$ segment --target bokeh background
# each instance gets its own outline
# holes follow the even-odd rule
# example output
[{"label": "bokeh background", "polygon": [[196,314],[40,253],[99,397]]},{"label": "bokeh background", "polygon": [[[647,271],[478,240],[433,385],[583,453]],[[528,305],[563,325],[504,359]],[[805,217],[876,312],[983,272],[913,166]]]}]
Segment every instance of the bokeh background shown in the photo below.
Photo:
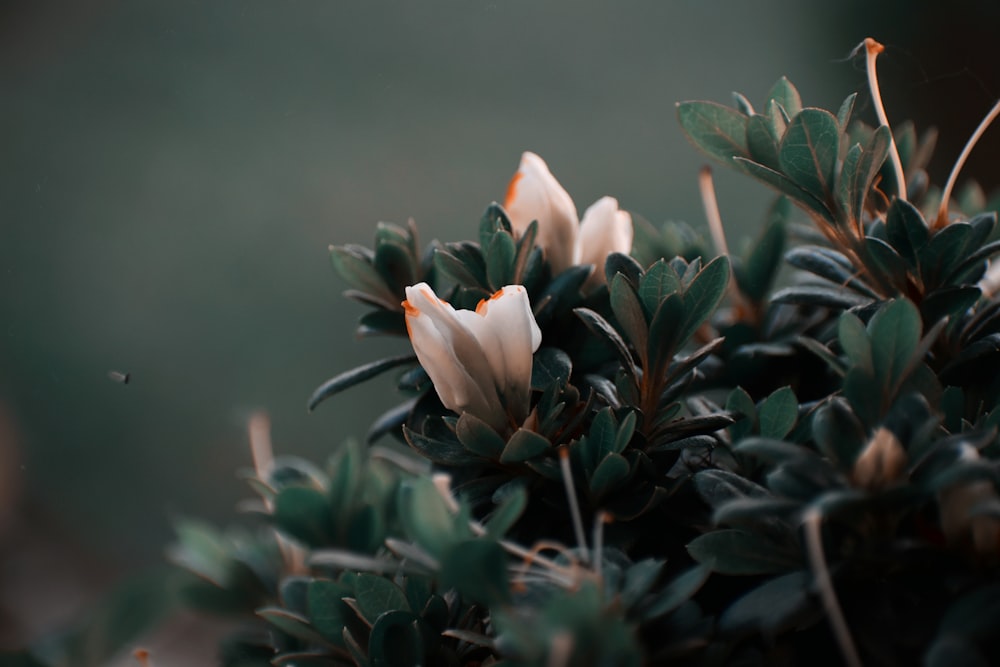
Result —
[{"label": "bokeh background", "polygon": [[[807,104],[830,108],[865,85],[863,67],[847,55],[868,34],[889,46],[879,65],[890,118],[946,127],[932,171],[941,179],[970,132],[1000,92],[994,42],[1000,11],[991,2],[622,2],[274,0],[0,0],[0,649],[30,643],[83,615],[99,593],[128,573],[161,561],[174,516],[197,515],[225,524],[248,491],[233,471],[250,463],[244,421],[257,408],[271,414],[277,450],[322,461],[347,437],[362,437],[372,419],[391,403],[388,379],[351,391],[306,415],[305,399],[317,384],[352,365],[402,350],[403,341],[354,340],[353,326],[362,309],[339,296],[344,286],[329,268],[328,244],[370,243],[375,222],[417,220],[424,241],[472,238],[485,205],[501,197],[523,149],[539,152],[582,209],[606,193],[656,225],[670,218],[703,225],[695,175],[703,160],[682,138],[674,118],[674,102],[697,97],[727,102],[735,89],[758,101],[783,73],[798,86]],[[771,194],[734,174],[718,172],[717,184],[723,217],[735,239],[752,233]],[[966,170],[988,188],[997,185],[998,137],[988,135]],[[110,381],[108,371],[129,372],[129,385]]]}]

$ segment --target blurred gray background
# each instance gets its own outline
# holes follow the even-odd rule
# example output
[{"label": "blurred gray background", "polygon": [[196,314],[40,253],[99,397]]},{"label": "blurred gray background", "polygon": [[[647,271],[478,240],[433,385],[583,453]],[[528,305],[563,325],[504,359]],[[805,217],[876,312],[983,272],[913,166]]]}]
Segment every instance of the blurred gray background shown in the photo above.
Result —
[{"label": "blurred gray background", "polygon": [[[757,102],[783,73],[798,86],[807,105],[831,107],[865,84],[861,66],[845,57],[869,33],[891,47],[881,64],[890,121],[921,114],[925,123],[952,124],[934,168],[943,172],[1000,90],[987,33],[998,25],[992,3],[886,3],[710,2],[621,2],[266,0],[85,0],[58,2],[0,2],[0,591],[0,609],[31,581],[44,606],[58,605],[64,616],[86,604],[90,593],[136,567],[161,559],[173,515],[198,515],[226,523],[247,490],[233,472],[250,462],[243,424],[252,410],[265,409],[272,417],[276,449],[322,462],[346,437],[362,437],[371,419],[392,403],[388,377],[343,395],[307,415],[304,402],[315,385],[348,367],[404,349],[404,341],[354,340],[353,327],[362,310],[339,295],[344,286],[329,268],[328,244],[371,243],[375,222],[417,220],[424,241],[473,238],[482,208],[502,195],[524,149],[540,152],[582,210],[605,193],[655,224],[671,218],[702,225],[695,173],[704,160],[684,140],[674,118],[674,102],[695,97],[727,102],[735,89]],[[771,194],[730,172],[716,172],[722,214],[734,239],[753,232]],[[63,617],[40,614],[19,619],[23,640]],[[995,168],[978,155],[968,171],[996,186]],[[111,370],[131,373],[128,386],[107,379]]]}]

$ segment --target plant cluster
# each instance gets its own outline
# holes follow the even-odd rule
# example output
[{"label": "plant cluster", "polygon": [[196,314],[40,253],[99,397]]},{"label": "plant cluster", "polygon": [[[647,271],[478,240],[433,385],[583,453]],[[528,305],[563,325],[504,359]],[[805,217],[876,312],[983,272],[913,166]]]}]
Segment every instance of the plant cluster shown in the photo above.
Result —
[{"label": "plant cluster", "polygon": [[[955,198],[930,184],[925,169],[935,136],[904,124],[893,133],[881,113],[875,128],[853,119],[854,94],[835,113],[803,106],[797,89],[782,78],[757,108],[739,94],[731,106],[698,100],[677,105],[680,126],[706,155],[778,190],[757,240],[732,253],[710,208],[715,251],[690,228],[674,223],[659,230],[630,218],[611,197],[598,200],[579,221],[574,203],[538,156],[526,153],[502,203],[487,207],[475,240],[419,245],[415,226],[378,225],[374,247],[333,246],[332,265],[368,310],[357,333],[407,339],[408,352],[342,373],[315,390],[309,408],[360,382],[392,374],[402,400],[371,425],[368,444],[390,435],[402,446],[346,444],[324,467],[260,454],[247,480],[260,497],[258,530],[221,533],[199,522],[182,522],[172,558],[194,573],[183,592],[193,606],[244,616],[248,624],[221,649],[225,665],[521,665],[794,664],[994,664],[1000,660],[1000,496],[1000,306],[988,260],[999,251],[995,216],[973,185]],[[877,43],[866,43],[872,84]]]}]

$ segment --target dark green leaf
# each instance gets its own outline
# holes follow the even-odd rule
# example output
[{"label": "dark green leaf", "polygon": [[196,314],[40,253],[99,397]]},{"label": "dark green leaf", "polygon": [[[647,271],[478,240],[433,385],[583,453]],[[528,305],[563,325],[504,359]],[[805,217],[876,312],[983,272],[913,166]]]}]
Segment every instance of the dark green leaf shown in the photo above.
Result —
[{"label": "dark green leaf", "polygon": [[872,347],[867,330],[862,322],[855,314],[848,312],[842,314],[838,323],[838,340],[852,366],[856,366],[869,373],[874,373],[874,368],[872,356]]},{"label": "dark green leaf", "polygon": [[635,363],[624,341],[613,327],[602,317],[598,313],[586,308],[575,308],[574,312],[584,323],[588,329],[597,334],[610,343],[617,351],[626,369],[635,375]]},{"label": "dark green leaf", "polygon": [[885,391],[892,391],[903,380],[903,372],[911,367],[911,361],[917,348],[921,333],[921,322],[919,313],[914,305],[906,299],[898,299],[888,303],[879,310],[869,323],[868,330],[871,343],[873,365],[875,376]]},{"label": "dark green leaf", "polygon": [[685,134],[695,145],[710,156],[732,167],[732,157],[749,157],[746,141],[747,116],[731,108],[716,103],[703,101],[680,102],[677,106],[678,119]]},{"label": "dark green leaf", "polygon": [[354,597],[357,603],[357,607],[369,623],[374,623],[377,618],[386,612],[395,610],[412,611],[404,593],[397,585],[390,580],[380,575],[365,573],[359,573],[354,580]]},{"label": "dark green leaf", "polygon": [[801,566],[801,556],[788,547],[779,545],[759,535],[736,529],[721,529],[702,535],[687,545],[688,553],[699,563],[710,564],[713,570],[721,574],[738,575],[752,575],[781,573]]},{"label": "dark green leaf", "polygon": [[309,583],[307,591],[307,604],[309,624],[331,644],[342,646],[343,642],[342,630],[352,612],[342,599],[352,593],[339,583],[325,579],[314,579]]},{"label": "dark green leaf", "polygon": [[456,435],[464,446],[469,450],[486,458],[495,460],[499,458],[506,444],[502,437],[490,426],[470,413],[466,412],[461,415],[456,425]]},{"label": "dark green leaf", "polygon": [[643,614],[644,620],[651,620],[672,612],[690,599],[702,586],[708,578],[712,570],[711,563],[697,565],[683,572],[671,581],[663,591],[659,593]]},{"label": "dark green leaf", "polygon": [[728,257],[720,256],[713,260],[699,272],[683,295],[683,299],[685,315],[677,337],[679,345],[683,345],[708,318],[712,315],[725,294],[730,278],[730,266]]},{"label": "dark green leaf", "polygon": [[813,435],[821,452],[843,470],[849,470],[864,446],[866,436],[863,426],[843,402],[835,399],[820,407],[814,416],[812,423]]},{"label": "dark green leaf", "polygon": [[654,263],[640,280],[638,294],[643,304],[646,314],[650,317],[655,314],[662,302],[669,296],[682,290],[680,278],[672,266],[666,260],[661,259]]},{"label": "dark green leaf", "polygon": [[626,459],[618,454],[610,453],[600,462],[590,480],[590,490],[593,495],[599,497],[614,489],[620,482],[628,477],[630,467]]},{"label": "dark green leaf", "polygon": [[508,441],[499,459],[503,463],[522,462],[536,457],[550,450],[552,446],[549,440],[536,432],[523,428],[519,428]]},{"label": "dark green leaf", "polygon": [[300,615],[278,607],[267,607],[256,610],[255,613],[283,632],[294,637],[310,642],[323,644],[327,641],[323,636],[310,626],[308,619]]},{"label": "dark green leaf", "polygon": [[498,543],[485,539],[473,539],[460,542],[451,547],[443,557],[441,567],[442,585],[455,588],[463,597],[479,604],[490,606],[506,602],[510,596],[507,577],[507,557],[502,548]]},{"label": "dark green leaf", "polygon": [[393,610],[380,615],[374,622],[369,639],[368,652],[372,667],[422,667],[427,664],[425,657],[424,636],[419,624],[419,618],[407,611]]},{"label": "dark green leaf", "polygon": [[497,232],[492,238],[486,252],[486,264],[487,278],[493,290],[497,290],[514,282],[515,264],[517,251],[513,237],[508,232]]},{"label": "dark green leaf", "polygon": [[[734,267],[739,290],[753,302],[761,302],[771,288],[780,266],[780,260],[786,241],[786,234],[783,220],[779,217],[772,221],[765,230],[762,236],[753,246],[748,258],[742,266]],[[788,202],[784,197],[780,201]]]},{"label": "dark green leaf", "polygon": [[918,265],[918,254],[928,242],[929,233],[927,224],[919,210],[907,201],[898,198],[893,200],[886,215],[886,225],[887,239],[899,255],[904,258],[914,270]]},{"label": "dark green leaf", "polygon": [[542,347],[535,353],[532,367],[531,388],[542,391],[552,386],[563,387],[569,379],[572,373],[572,360],[563,350],[553,347]]},{"label": "dark green leaf", "polygon": [[767,490],[751,481],[735,473],[719,469],[700,470],[694,477],[695,487],[699,495],[709,506],[716,508],[723,504],[733,500],[748,497],[766,497],[770,495]]},{"label": "dark green leaf", "polygon": [[318,387],[310,397],[306,407],[311,412],[317,405],[326,399],[342,391],[399,366],[414,363],[417,358],[413,355],[402,355],[402,356],[386,358],[346,371],[328,380]]},{"label": "dark green leaf", "polygon": [[802,111],[802,104],[800,94],[791,82],[785,77],[781,77],[772,87],[767,96],[767,100],[773,100],[782,107],[789,118],[793,118]]},{"label": "dark green leaf", "polygon": [[839,126],[842,132],[847,129],[857,96],[857,93],[852,93],[842,103],[838,111],[837,118]]},{"label": "dark green leaf", "polygon": [[772,637],[782,631],[793,627],[797,619],[812,608],[815,603],[812,591],[812,575],[805,571],[795,571],[770,580],[744,595],[731,604],[719,619],[720,630],[724,632],[739,632],[758,631],[768,637]]},{"label": "dark green leaf", "polygon": [[767,118],[761,115],[753,115],[748,120],[746,134],[749,154],[753,161],[775,170],[779,169],[778,152],[778,144],[779,138],[775,135],[773,126]]},{"label": "dark green leaf", "polygon": [[527,492],[522,485],[516,484],[497,507],[489,516],[485,524],[488,536],[494,539],[500,539],[512,528],[522,514],[527,505],[528,497]]},{"label": "dark green leaf", "polygon": [[790,200],[810,215],[830,223],[835,223],[835,217],[828,207],[818,198],[783,174],[766,166],[753,161],[741,158],[734,158],[735,162],[750,175],[784,195],[788,196]]},{"label": "dark green leaf", "polygon": [[461,537],[465,537],[466,527],[457,526],[455,517],[431,480],[425,477],[403,481],[397,496],[397,512],[408,536],[433,556],[439,557],[449,545]]},{"label": "dark green leaf", "polygon": [[798,418],[798,401],[792,389],[786,386],[775,391],[763,401],[758,411],[758,417],[761,435],[766,438],[780,439],[789,433],[794,426]]},{"label": "dark green leaf", "polygon": [[317,546],[331,543],[333,519],[328,498],[325,494],[315,489],[303,487],[287,487],[279,492],[275,499],[273,514],[274,521],[282,531],[312,546]]},{"label": "dark green leaf", "polygon": [[779,160],[784,174],[794,182],[823,202],[833,193],[836,164],[839,148],[839,129],[836,118],[825,110],[809,108],[803,110],[792,118],[782,139],[779,151]]},{"label": "dark green leaf", "polygon": [[853,291],[838,287],[830,287],[818,285],[800,285],[779,290],[772,297],[772,303],[810,305],[845,310],[855,307],[870,304],[872,300]]},{"label": "dark green leaf", "polygon": [[[647,351],[648,329],[642,305],[632,286],[622,274],[617,274],[612,280],[610,290],[610,304],[616,319],[620,325],[628,340],[639,354],[640,358],[644,358]],[[644,361],[643,366],[647,365]]]}]

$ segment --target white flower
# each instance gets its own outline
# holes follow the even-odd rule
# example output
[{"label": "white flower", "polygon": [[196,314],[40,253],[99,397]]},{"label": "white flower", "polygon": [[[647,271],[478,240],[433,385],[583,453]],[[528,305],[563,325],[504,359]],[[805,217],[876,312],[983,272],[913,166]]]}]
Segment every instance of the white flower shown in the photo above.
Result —
[{"label": "white flower", "polygon": [[468,412],[502,432],[514,421],[519,425],[528,414],[532,355],[541,342],[541,333],[532,314],[526,290],[521,285],[507,286],[480,302],[475,311],[457,310],[437,296],[425,282],[405,288],[407,300],[403,302],[408,333],[418,360],[429,376],[442,403],[457,413]]},{"label": "white flower", "polygon": [[633,238],[631,218],[627,212],[619,210],[617,200],[611,197],[602,197],[585,211],[582,223],[578,221],[577,211],[572,199],[551,173],[543,159],[534,153],[524,152],[518,169],[508,186],[504,206],[516,234],[521,235],[533,220],[538,220],[538,243],[543,249],[555,275],[575,264],[591,264],[596,267],[584,287],[585,291],[604,282],[604,264],[608,254],[614,252],[629,253]]}]

